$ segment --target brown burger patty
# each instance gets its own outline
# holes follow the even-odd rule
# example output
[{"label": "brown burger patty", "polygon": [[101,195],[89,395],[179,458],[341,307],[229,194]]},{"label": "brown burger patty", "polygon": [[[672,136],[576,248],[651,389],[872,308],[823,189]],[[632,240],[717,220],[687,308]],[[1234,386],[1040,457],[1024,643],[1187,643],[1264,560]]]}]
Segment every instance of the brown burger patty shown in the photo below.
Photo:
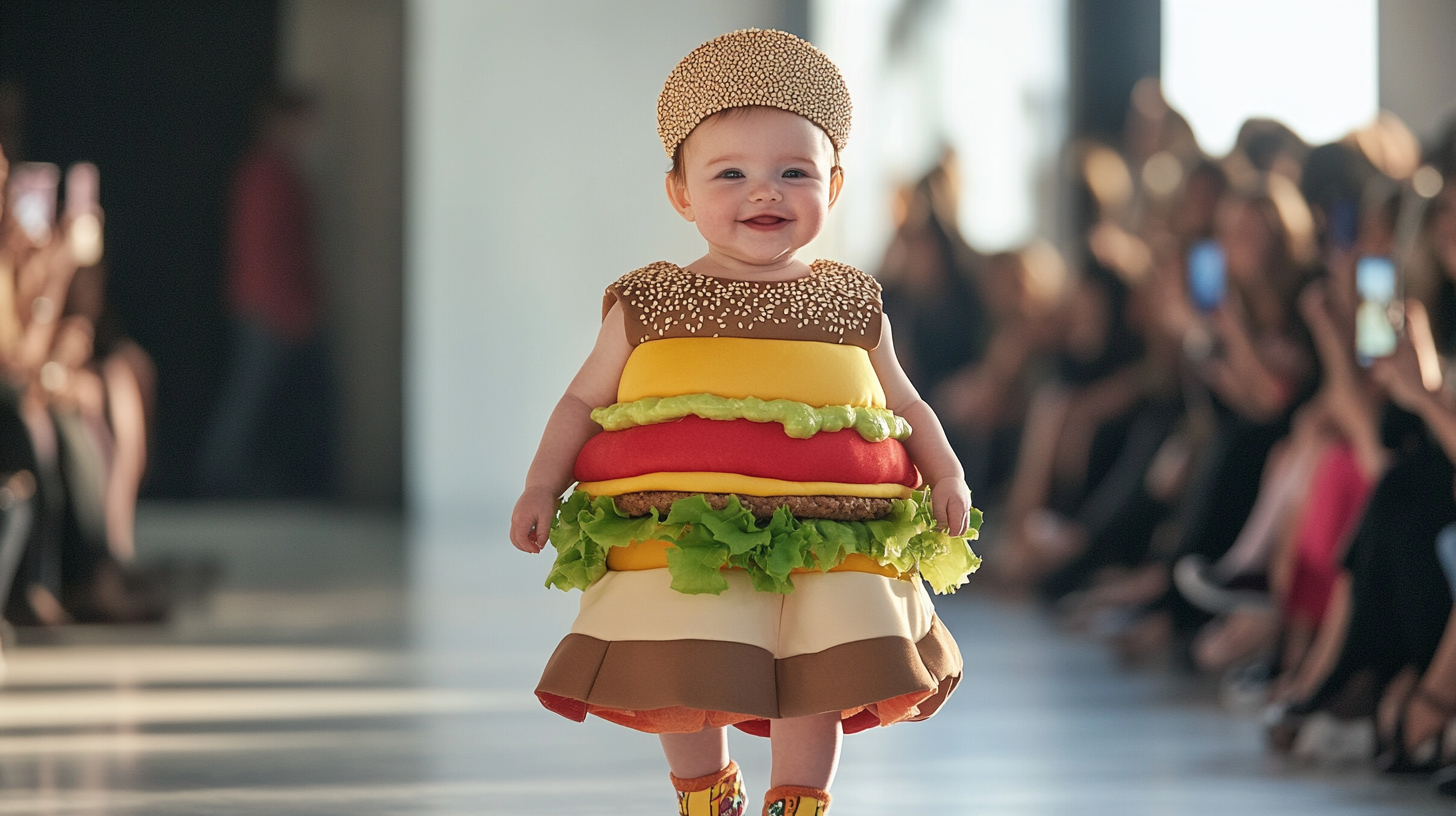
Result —
[{"label": "brown burger patty", "polygon": [[[778,507],[786,507],[797,519],[828,519],[844,521],[867,521],[887,517],[893,505],[891,499],[831,495],[758,497],[738,494],[708,493],[702,494],[710,507],[720,510],[727,506],[730,496],[736,495],[739,500],[757,518],[762,520],[770,518]],[[661,516],[666,516],[675,501],[697,494],[671,491],[645,491],[625,494],[613,497],[619,510],[631,517],[648,515],[654,507]]]}]

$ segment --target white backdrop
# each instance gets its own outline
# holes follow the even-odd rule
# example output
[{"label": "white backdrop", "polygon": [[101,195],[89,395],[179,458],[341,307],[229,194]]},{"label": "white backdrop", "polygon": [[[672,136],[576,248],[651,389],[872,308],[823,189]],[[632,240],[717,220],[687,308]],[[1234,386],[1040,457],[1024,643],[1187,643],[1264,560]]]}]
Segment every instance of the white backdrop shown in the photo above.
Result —
[{"label": "white backdrop", "polygon": [[1163,0],[1163,89],[1170,103],[1187,117],[1205,151],[1220,156],[1232,148],[1239,126],[1249,117],[1270,117],[1282,121],[1313,145],[1334,140],[1374,119],[1378,109],[1378,23],[1380,3],[1375,0]]},{"label": "white backdrop", "polygon": [[617,276],[656,259],[690,262],[702,249],[696,231],[671,212],[661,189],[667,164],[655,131],[655,98],[675,62],[702,41],[737,28],[781,26],[773,0],[644,0],[604,3],[587,0],[413,0],[409,5],[407,60],[406,478],[411,508],[430,517],[497,507],[516,496],[547,414],[590,347],[598,323],[601,290]]},{"label": "white backdrop", "polygon": [[812,7],[815,42],[841,67],[855,101],[855,128],[844,156],[846,187],[820,246],[825,255],[872,270],[880,263],[893,229],[891,198],[898,187],[916,180],[938,160],[946,143],[957,149],[961,174],[960,226],[967,239],[981,251],[996,251],[1018,247],[1034,237],[1056,238],[1057,188],[1051,182],[1065,135],[1067,0],[954,0],[925,6],[899,54],[891,51],[889,37],[894,16],[906,8],[902,0],[815,0]]}]

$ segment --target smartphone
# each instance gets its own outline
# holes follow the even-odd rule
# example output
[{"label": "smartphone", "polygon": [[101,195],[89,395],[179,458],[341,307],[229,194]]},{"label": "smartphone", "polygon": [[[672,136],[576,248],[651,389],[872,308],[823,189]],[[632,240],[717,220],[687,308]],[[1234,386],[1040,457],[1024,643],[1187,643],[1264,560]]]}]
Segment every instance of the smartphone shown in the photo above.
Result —
[{"label": "smartphone", "polygon": [[1188,254],[1187,264],[1188,288],[1191,301],[1201,312],[1210,312],[1223,304],[1227,289],[1227,264],[1225,251],[1216,240],[1204,239],[1194,244]]},{"label": "smartphone", "polygon": [[65,199],[64,210],[67,221],[87,214],[95,214],[99,209],[99,171],[95,164],[88,162],[78,162],[67,169],[65,180]]},{"label": "smartphone", "polygon": [[1358,240],[1360,215],[1360,208],[1357,199],[1340,198],[1332,203],[1328,216],[1329,239],[1332,245],[1342,250],[1348,251],[1354,247]]},{"label": "smartphone", "polygon": [[99,262],[103,253],[99,197],[99,172],[95,164],[80,161],[68,168],[66,175],[65,199],[66,239],[73,257],[80,267],[89,267]]},{"label": "smartphone", "polygon": [[1386,357],[1394,352],[1397,342],[1397,334],[1403,323],[1403,312],[1398,296],[1398,280],[1396,266],[1391,258],[1380,256],[1364,256],[1358,260],[1356,268],[1356,282],[1359,304],[1356,315],[1356,355],[1361,365],[1368,366],[1376,359]]},{"label": "smartphone", "polygon": [[11,171],[9,189],[9,206],[15,220],[31,241],[38,245],[48,242],[56,218],[57,196],[60,174],[59,168],[55,164],[27,162],[16,165]]}]

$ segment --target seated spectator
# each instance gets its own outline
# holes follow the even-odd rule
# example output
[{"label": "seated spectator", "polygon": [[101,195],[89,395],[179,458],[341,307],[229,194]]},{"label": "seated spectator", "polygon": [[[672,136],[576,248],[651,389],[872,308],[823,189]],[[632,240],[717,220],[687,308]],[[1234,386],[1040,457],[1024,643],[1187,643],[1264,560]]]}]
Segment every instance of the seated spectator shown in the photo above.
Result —
[{"label": "seated spectator", "polygon": [[1015,464],[1028,395],[1039,375],[1037,362],[1053,350],[1058,330],[1054,317],[1062,306],[1067,273],[1060,255],[1047,244],[1035,244],[1019,252],[998,253],[986,259],[980,291],[990,313],[991,333],[982,356],[949,374],[929,396],[967,468],[969,482],[987,501],[996,502]]},{"label": "seated spectator", "polygon": [[939,164],[908,191],[901,206],[902,216],[880,271],[886,314],[906,328],[896,346],[902,363],[918,390],[953,413],[946,430],[966,469],[968,482],[976,495],[987,501],[1010,473],[1019,436],[1023,396],[1021,387],[1028,360],[1045,341],[1046,327],[1029,318],[1040,316],[1064,273],[1059,260],[1042,250],[1029,259],[1008,252],[984,259],[962,239],[956,221],[954,155],[948,152]]},{"label": "seated spectator", "polygon": [[[1456,452],[1456,407],[1442,385],[1437,353],[1449,354],[1454,347],[1450,325],[1440,311],[1429,321],[1425,304],[1411,300],[1406,309],[1407,332],[1391,358],[1374,362],[1372,376],[1397,407],[1386,410],[1383,424],[1375,407],[1352,397],[1344,429],[1358,444],[1382,453],[1390,462],[1370,499],[1343,563],[1345,571],[1334,592],[1330,625],[1322,629],[1311,659],[1284,694],[1294,703],[1274,734],[1295,742],[1315,719],[1310,714],[1325,711],[1347,718],[1376,716],[1382,768],[1399,772],[1432,771],[1451,758],[1443,752],[1440,736],[1456,713],[1447,691],[1456,683],[1456,627],[1452,627],[1452,595],[1436,550],[1441,530],[1456,519],[1452,459]],[[1425,222],[1427,260],[1443,273],[1437,292],[1448,289],[1456,251],[1456,192],[1448,187],[1431,203]]]},{"label": "seated spectator", "polygon": [[[0,474],[32,473],[34,508],[21,558],[4,611],[11,623],[57,625],[75,620],[93,622],[158,620],[165,608],[133,590],[125,562],[131,558],[136,494],[145,465],[145,407],[150,361],[141,349],[113,334],[108,359],[97,361],[96,315],[104,312],[99,287],[101,236],[95,167],[83,164],[73,167],[67,177],[65,214],[58,223],[33,219],[0,219],[0,370],[5,385],[0,390]],[[58,172],[50,165],[25,165],[18,170],[42,197],[54,199]],[[7,554],[0,547],[0,568],[6,565]]]},{"label": "seated spectator", "polygon": [[1177,339],[1191,358],[1189,368],[1206,390],[1208,409],[1190,406],[1190,411],[1206,411],[1203,427],[1212,429],[1200,452],[1172,526],[1167,529],[1167,553],[1127,579],[1126,591],[1112,587],[1109,597],[1151,605],[1123,642],[1127,655],[1136,657],[1162,649],[1174,633],[1189,638],[1208,618],[1171,591],[1171,562],[1190,553],[1215,561],[1232,545],[1255,502],[1259,478],[1271,449],[1288,431],[1290,417],[1309,390],[1313,371],[1311,356],[1293,308],[1294,294],[1306,276],[1312,249],[1311,220],[1291,181],[1272,174],[1257,188],[1229,193],[1219,205],[1215,232],[1227,258],[1228,294],[1223,304],[1202,317],[1177,285],[1182,277],[1167,277],[1156,310],[1160,318],[1159,330]]},{"label": "seated spectator", "polygon": [[[1289,437],[1278,443],[1262,478],[1258,500],[1233,547],[1214,566],[1193,555],[1179,562],[1175,575],[1182,596],[1206,612],[1227,616],[1206,627],[1195,647],[1195,661],[1207,671],[1221,671],[1283,643],[1282,670],[1287,677],[1301,663],[1325,612],[1346,541],[1371,486],[1385,466],[1384,450],[1357,449],[1341,429],[1350,394],[1366,388],[1363,375],[1351,364],[1349,341],[1353,331],[1355,288],[1354,267],[1357,256],[1391,256],[1399,194],[1370,202],[1352,246],[1334,229],[1321,234],[1329,280],[1308,286],[1300,301],[1301,314],[1312,333],[1323,376],[1318,394],[1296,414]],[[1306,172],[1306,182],[1331,169],[1367,167],[1370,173],[1328,173],[1327,181],[1347,183],[1325,186],[1322,198],[1336,201],[1334,207],[1321,207],[1321,215],[1361,196],[1362,187],[1374,189],[1378,172],[1350,147],[1336,146],[1350,161],[1323,161]],[[1234,584],[1269,586],[1273,594],[1227,591]],[[1336,222],[1323,217],[1315,222],[1329,228]]]}]

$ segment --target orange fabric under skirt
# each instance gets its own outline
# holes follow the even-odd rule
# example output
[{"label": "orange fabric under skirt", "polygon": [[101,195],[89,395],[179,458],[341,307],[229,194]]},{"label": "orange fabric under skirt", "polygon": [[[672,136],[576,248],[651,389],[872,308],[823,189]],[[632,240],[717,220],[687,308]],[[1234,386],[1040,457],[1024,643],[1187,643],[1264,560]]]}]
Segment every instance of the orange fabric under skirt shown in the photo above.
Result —
[{"label": "orange fabric under skirt", "polygon": [[[613,723],[647,733],[694,733],[703,729],[733,726],[751,735],[769,737],[769,720],[748,715],[717,711],[708,711],[677,706],[645,711],[629,711],[588,704],[566,698],[538,693],[546,708],[574,719],[568,712],[584,709],[583,713],[594,715]],[[943,699],[949,691],[937,690],[913,693],[841,712],[844,734],[852,734],[875,727],[922,719],[920,705],[931,698]],[[942,682],[953,686],[957,677]]]}]

